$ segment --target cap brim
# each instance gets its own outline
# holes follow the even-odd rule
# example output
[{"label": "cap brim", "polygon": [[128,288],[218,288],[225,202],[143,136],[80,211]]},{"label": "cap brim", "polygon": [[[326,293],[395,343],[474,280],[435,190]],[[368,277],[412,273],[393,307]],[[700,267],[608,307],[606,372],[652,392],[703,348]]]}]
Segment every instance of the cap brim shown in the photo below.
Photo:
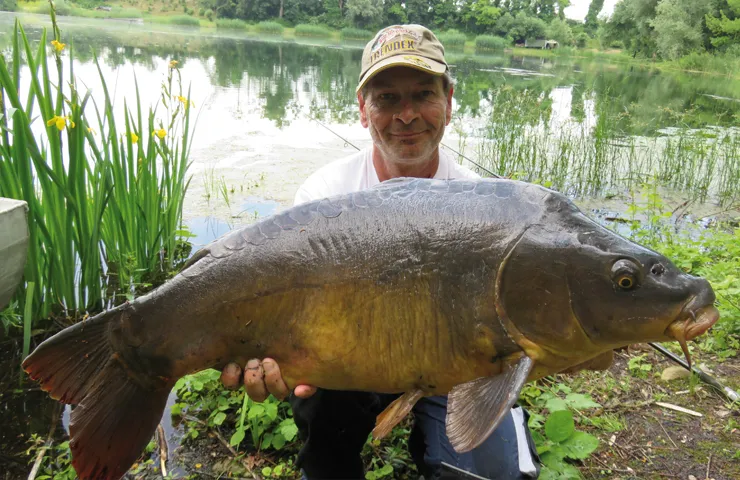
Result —
[{"label": "cap brim", "polygon": [[410,55],[400,54],[388,58],[376,64],[367,71],[360,82],[356,90],[357,93],[366,85],[369,80],[379,73],[389,68],[402,66],[412,68],[435,75],[443,75],[448,68],[445,64],[417,55]]}]

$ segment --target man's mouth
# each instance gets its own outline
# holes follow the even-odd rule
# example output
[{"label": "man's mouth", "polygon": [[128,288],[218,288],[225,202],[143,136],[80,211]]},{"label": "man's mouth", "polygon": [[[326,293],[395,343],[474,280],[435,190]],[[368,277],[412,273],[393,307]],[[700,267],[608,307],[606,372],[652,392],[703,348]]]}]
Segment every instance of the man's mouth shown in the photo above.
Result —
[{"label": "man's mouth", "polygon": [[670,324],[666,330],[666,335],[678,341],[681,346],[689,367],[692,365],[691,358],[686,342],[706,332],[710,327],[716,323],[719,318],[719,311],[712,305],[706,305],[696,310],[690,308],[684,309],[684,314]]},{"label": "man's mouth", "polygon": [[415,138],[423,134],[425,132],[423,131],[419,132],[410,132],[392,133],[391,135],[400,139],[405,140]]}]

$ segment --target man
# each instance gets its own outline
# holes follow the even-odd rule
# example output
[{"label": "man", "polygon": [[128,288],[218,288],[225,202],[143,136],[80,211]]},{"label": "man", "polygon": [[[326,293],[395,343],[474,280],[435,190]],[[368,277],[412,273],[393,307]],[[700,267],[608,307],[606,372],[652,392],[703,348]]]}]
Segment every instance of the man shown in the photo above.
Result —
[{"label": "man", "polygon": [[[475,173],[459,165],[438,148],[451,117],[453,86],[441,44],[430,30],[418,25],[403,25],[384,28],[365,47],[357,92],[361,124],[370,131],[373,143],[372,147],[324,166],[308,178],[295,195],[296,204],[369,188],[391,178],[410,177],[448,179],[478,177]],[[360,453],[375,423],[375,417],[399,395],[319,390],[312,386],[298,385],[290,399],[301,438],[305,443],[299,455],[298,463],[307,479],[363,479],[364,473]],[[425,397],[414,406],[415,423],[409,442],[410,453],[424,478],[464,478],[441,466],[442,462],[489,479],[513,479],[536,478],[539,469],[536,455],[526,424],[527,414],[520,408],[515,408],[483,444],[467,454],[456,454],[445,434],[446,397]],[[281,378],[279,367],[273,359],[248,361],[244,374],[244,381],[248,395],[255,401],[262,401],[271,393],[280,399],[288,396],[289,390]],[[241,383],[241,368],[234,363],[224,369],[222,380],[225,386],[236,387]]]}]

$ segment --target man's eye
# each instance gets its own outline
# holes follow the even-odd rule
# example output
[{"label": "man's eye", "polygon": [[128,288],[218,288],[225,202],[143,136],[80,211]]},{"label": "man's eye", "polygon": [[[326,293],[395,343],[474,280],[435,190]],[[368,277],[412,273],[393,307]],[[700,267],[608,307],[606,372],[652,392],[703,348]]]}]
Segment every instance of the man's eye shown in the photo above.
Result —
[{"label": "man's eye", "polygon": [[434,91],[429,90],[425,90],[421,92],[421,96],[425,98],[428,97],[432,96],[434,95]]},{"label": "man's eye", "polygon": [[379,99],[382,101],[387,102],[392,101],[395,99],[395,95],[391,93],[384,93],[379,95]]}]

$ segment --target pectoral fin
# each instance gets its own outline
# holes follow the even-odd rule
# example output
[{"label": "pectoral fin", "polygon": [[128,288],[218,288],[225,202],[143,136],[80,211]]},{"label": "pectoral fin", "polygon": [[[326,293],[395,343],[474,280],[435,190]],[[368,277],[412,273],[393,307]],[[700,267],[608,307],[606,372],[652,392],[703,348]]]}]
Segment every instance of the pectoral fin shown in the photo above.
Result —
[{"label": "pectoral fin", "polygon": [[482,443],[496,428],[504,416],[516,402],[534,364],[533,360],[526,356],[522,356],[519,360],[507,367],[502,373],[494,377],[484,377],[456,386],[449,392],[446,422],[446,433],[454,449],[459,453],[470,451]]},{"label": "pectoral fin", "polygon": [[376,426],[373,430],[373,438],[378,439],[382,438],[389,434],[394,427],[409,413],[417,401],[425,395],[421,389],[417,389],[405,393],[394,401],[376,417]]}]

